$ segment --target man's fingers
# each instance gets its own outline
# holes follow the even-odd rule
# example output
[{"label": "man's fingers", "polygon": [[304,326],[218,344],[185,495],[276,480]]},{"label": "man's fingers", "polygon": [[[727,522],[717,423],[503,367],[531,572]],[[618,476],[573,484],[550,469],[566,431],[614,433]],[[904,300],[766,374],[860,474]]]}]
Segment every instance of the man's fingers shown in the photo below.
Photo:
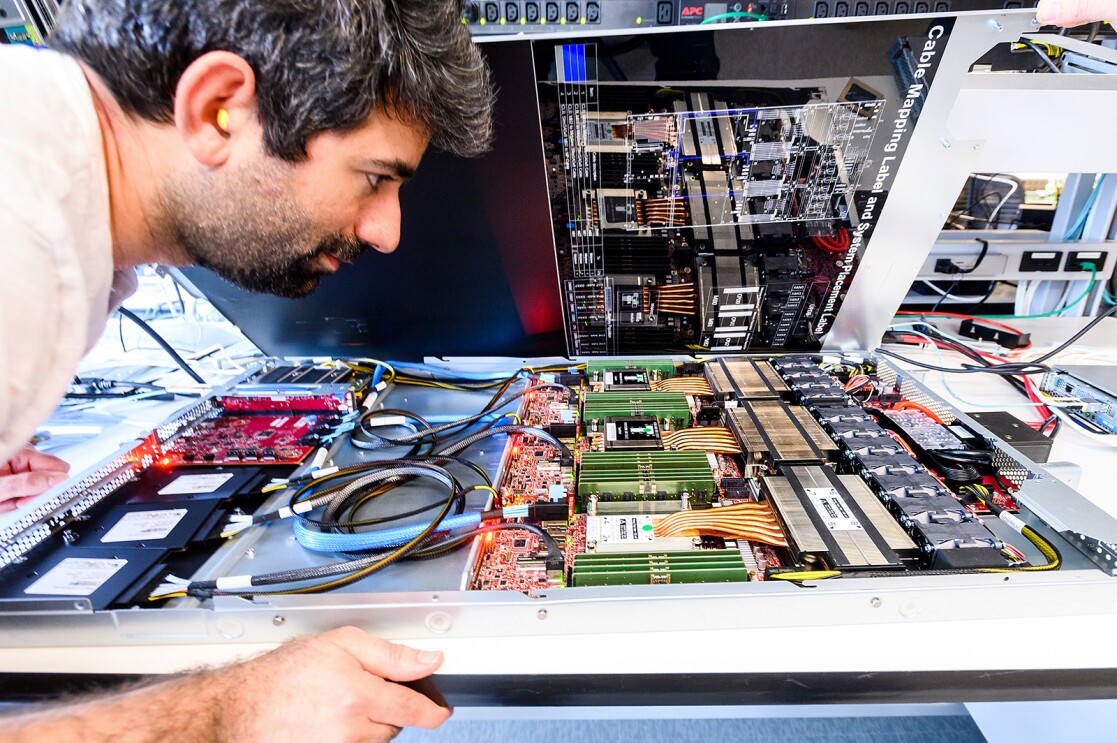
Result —
[{"label": "man's fingers", "polygon": [[343,627],[326,633],[321,636],[342,648],[357,660],[366,671],[382,678],[397,681],[411,681],[426,677],[432,673],[441,665],[443,657],[441,652],[431,651],[422,651],[374,637],[354,627]]},{"label": "man's fingers", "polygon": [[0,503],[18,498],[26,498],[40,494],[69,478],[63,472],[27,472],[0,477]]},{"label": "man's fingers", "polygon": [[1107,20],[1117,20],[1117,0],[1040,0],[1037,10],[1037,20],[1043,25],[1057,25],[1067,27],[1072,27],[1096,21]]},{"label": "man's fingers", "polygon": [[10,471],[14,473],[41,471],[68,473],[70,466],[67,462],[55,456],[41,452],[31,446],[26,446],[9,459]]},{"label": "man's fingers", "polygon": [[450,717],[451,711],[436,704],[422,694],[400,685],[389,682],[381,681],[376,683],[373,695],[375,708],[368,713],[373,722],[399,727],[413,727],[431,729],[438,727]]},{"label": "man's fingers", "polygon": [[374,722],[373,735],[369,739],[369,743],[386,743],[396,738],[402,730],[399,727],[377,723]]}]

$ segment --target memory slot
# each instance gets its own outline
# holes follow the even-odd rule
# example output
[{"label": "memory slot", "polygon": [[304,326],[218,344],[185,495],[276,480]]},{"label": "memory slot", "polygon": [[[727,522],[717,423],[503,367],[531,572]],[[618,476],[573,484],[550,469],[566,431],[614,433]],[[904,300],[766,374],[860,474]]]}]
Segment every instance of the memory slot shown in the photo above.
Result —
[{"label": "memory slot", "polygon": [[655,417],[663,430],[688,427],[691,422],[691,410],[685,394],[677,392],[629,391],[589,392],[584,398],[583,413],[583,420],[592,424],[601,423],[608,417],[621,417],[648,416]]},{"label": "memory slot", "polygon": [[571,585],[576,587],[622,585],[646,585],[745,581],[750,577],[740,550],[702,550],[683,552],[665,552],[642,554],[579,554],[574,557]]},{"label": "memory slot", "polygon": [[604,502],[625,501],[647,501],[676,499],[686,493],[693,502],[708,502],[717,491],[707,454],[699,451],[632,451],[628,452],[588,452],[582,455],[578,476],[578,496],[584,500],[592,495]]}]

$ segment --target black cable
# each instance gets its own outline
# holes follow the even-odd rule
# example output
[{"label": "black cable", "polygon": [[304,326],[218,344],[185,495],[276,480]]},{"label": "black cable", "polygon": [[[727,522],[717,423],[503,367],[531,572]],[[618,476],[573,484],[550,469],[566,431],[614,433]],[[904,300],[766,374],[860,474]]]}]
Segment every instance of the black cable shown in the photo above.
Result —
[{"label": "black cable", "polygon": [[1020,39],[1020,43],[1032,50],[1041,57],[1045,64],[1052,72],[1061,74],[1062,70],[1053,62],[1045,51],[1029,39]]},{"label": "black cable", "polygon": [[136,324],[157,342],[190,377],[199,384],[207,384],[205,380],[195,371],[188,364],[166,340],[145,321],[133,312],[123,307],[119,307],[118,311],[122,316],[126,317]]},{"label": "black cable", "polygon": [[1089,323],[1072,336],[1072,337],[1054,349],[1031,362],[1037,364],[1044,362],[1065,350],[1091,330],[1104,319],[1111,316],[1117,312],[1117,305],[1114,305],[1101,314],[1097,316]]},{"label": "black cable", "polygon": [[[971,347],[942,334],[935,326],[924,323],[919,326],[919,331],[931,337],[955,351],[985,366],[992,366],[993,363],[981,356],[979,352]],[[1037,430],[1042,434],[1050,425],[1051,431],[1048,438],[1053,438],[1060,429],[1062,422],[1053,412]],[[1002,379],[1014,387],[1022,395],[1031,400],[1027,385],[1019,377],[1011,375],[1001,375]],[[1044,404],[1031,401],[1039,407]],[[1055,420],[1052,426],[1051,420]]]},{"label": "black cable", "polygon": [[[994,365],[990,360],[983,358],[977,350],[965,344],[943,335],[935,326],[924,323],[919,326],[919,331],[931,337],[954,351],[963,355],[986,367]],[[1001,378],[1014,387],[1023,395],[1030,398],[1026,385],[1022,380],[1012,375],[1001,375]]]},{"label": "black cable", "polygon": [[449,537],[449,532],[445,533],[440,540],[436,540],[429,546],[422,547],[408,555],[406,559],[427,559],[441,556],[479,536],[489,532],[500,531],[526,531],[537,535],[546,548],[549,556],[553,560],[560,563],[563,559],[563,553],[561,548],[551,535],[541,528],[529,523],[513,522],[497,522],[483,525],[479,528],[465,534]]},{"label": "black cable", "polygon": [[435,453],[436,455],[449,454],[456,454],[468,448],[479,441],[497,435],[511,433],[519,433],[545,441],[558,449],[560,454],[560,460],[573,462],[573,455],[569,448],[553,435],[542,429],[520,424],[511,424],[494,427],[474,434],[444,447]]},{"label": "black cable", "polygon": [[418,453],[422,447],[422,442],[418,441],[399,444],[390,439],[372,431],[369,422],[377,417],[402,417],[418,424],[400,423],[399,426],[408,428],[416,434],[421,428],[428,431],[431,427],[428,421],[420,416],[402,409],[381,409],[368,411],[359,418],[357,427],[349,438],[351,444],[358,448],[366,450],[376,450],[409,444],[412,446],[404,458],[410,457]]},{"label": "black cable", "polygon": [[[951,262],[953,268],[950,272],[954,276],[970,274],[980,267],[987,255],[989,250],[989,241],[980,238],[976,238],[982,246],[978,256],[973,265],[968,268],[962,268]],[[932,313],[936,312],[941,306],[953,293],[963,279],[955,278],[950,287],[943,291],[943,292],[930,311]],[[981,299],[978,303],[982,303],[988,299],[995,287],[995,282],[993,282],[990,287],[989,291]]]},{"label": "black cable", "polygon": [[963,268],[955,266],[955,270],[952,271],[953,274],[969,274],[974,272],[983,262],[989,251],[989,241],[978,238],[975,239],[983,245],[974,264],[968,268]]},{"label": "black cable", "polygon": [[[342,587],[381,570],[404,557],[423,542],[419,538],[410,548],[406,545],[394,548],[395,552],[385,556],[375,554],[342,562],[310,568],[299,568],[252,576],[251,587],[285,584],[341,575],[348,575],[338,580],[294,590],[264,591],[230,591],[238,595],[267,595],[316,592],[321,589],[330,590]],[[475,489],[471,488],[460,492],[453,487],[449,497],[444,503],[442,510],[419,534],[422,539],[436,531],[457,498]],[[187,588],[188,595],[198,598],[207,598],[225,591],[218,590],[216,581],[203,581],[190,584]],[[327,587],[328,583],[335,584]]]},{"label": "black cable", "polygon": [[961,279],[955,279],[951,284],[948,289],[944,290],[943,292],[933,306],[930,312],[932,313],[937,312],[940,307],[959,285]]},{"label": "black cable", "polygon": [[977,305],[981,305],[986,303],[990,299],[996,288],[999,282],[994,280],[989,282],[989,288],[983,296],[977,301]]},{"label": "black cable", "polygon": [[[1052,413],[1047,419],[1046,418],[1037,430],[1041,435],[1045,435],[1049,438],[1054,438],[1058,431],[1061,422],[1056,414]],[[1051,426],[1051,430],[1050,434],[1046,433],[1047,428]]]},{"label": "black cable", "polygon": [[382,437],[385,441],[399,445],[416,442],[424,442],[433,437],[453,435],[459,428],[463,430],[487,415],[532,392],[544,389],[564,389],[570,394],[574,394],[572,389],[565,385],[554,383],[546,383],[530,386],[508,397],[502,397],[504,390],[519,376],[517,371],[517,375],[507,380],[505,387],[498,391],[490,401],[479,413],[448,423],[426,428],[412,434],[396,438]]},{"label": "black cable", "polygon": [[[397,520],[429,509],[421,508],[417,511],[392,515],[362,522],[335,522],[335,517],[344,510],[348,502],[362,498],[369,492],[385,485],[396,486],[419,477],[445,478],[456,492],[460,486],[455,476],[442,467],[422,462],[407,460],[392,460],[371,465],[365,470],[357,472],[356,476],[342,484],[335,483],[326,491],[319,493],[312,489],[301,489],[292,494],[287,506],[293,510],[296,505],[311,500],[315,501],[314,508],[326,506],[323,519],[319,521],[296,513],[296,517],[306,523],[325,528],[379,524]],[[397,473],[384,472],[384,470],[401,470]]]},{"label": "black cable", "polygon": [[944,373],[989,373],[1008,376],[1041,374],[1049,372],[1050,368],[1034,362],[1028,363],[994,364],[987,367],[975,367],[964,363],[961,368],[952,368],[929,364],[908,358],[883,348],[878,348],[877,353],[890,357],[921,368]]}]

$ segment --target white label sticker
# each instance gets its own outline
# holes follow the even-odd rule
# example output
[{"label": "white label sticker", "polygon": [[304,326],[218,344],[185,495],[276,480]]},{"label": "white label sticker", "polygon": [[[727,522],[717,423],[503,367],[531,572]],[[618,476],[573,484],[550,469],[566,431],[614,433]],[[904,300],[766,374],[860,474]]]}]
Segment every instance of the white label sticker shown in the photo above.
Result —
[{"label": "white label sticker", "polygon": [[24,590],[25,594],[81,596],[88,596],[93,593],[127,564],[127,560],[121,559],[86,558],[66,558]]},{"label": "white label sticker", "polygon": [[862,530],[862,527],[844,500],[834,488],[805,488],[806,492],[815,509],[822,518],[827,528],[831,531],[839,531]]},{"label": "white label sticker", "polygon": [[233,477],[233,473],[212,473],[214,474],[181,475],[157,492],[161,495],[198,494],[211,493],[216,491],[226,482]]},{"label": "white label sticker", "polygon": [[158,540],[166,538],[188,512],[187,509],[168,509],[164,510],[152,510],[136,511],[125,514],[101,539],[101,543],[127,542],[149,540]]},{"label": "white label sticker", "polygon": [[590,517],[587,521],[587,541],[601,542],[608,544],[646,542],[655,542],[654,530],[652,517],[644,515],[638,516],[610,516]]}]

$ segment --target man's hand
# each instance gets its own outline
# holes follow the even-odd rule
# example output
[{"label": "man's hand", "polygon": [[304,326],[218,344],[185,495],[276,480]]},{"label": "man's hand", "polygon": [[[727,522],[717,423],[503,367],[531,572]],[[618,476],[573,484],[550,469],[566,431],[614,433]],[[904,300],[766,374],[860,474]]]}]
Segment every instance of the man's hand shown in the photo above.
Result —
[{"label": "man's hand", "polygon": [[69,464],[55,456],[40,452],[31,445],[27,445],[8,460],[0,465],[0,513],[13,510],[23,505],[32,498],[66,480],[70,469]]},{"label": "man's hand", "polygon": [[1036,11],[1037,20],[1044,25],[1056,25],[1066,27],[1073,27],[1097,21],[1117,21],[1117,0],[1040,0]]},{"label": "man's hand", "polygon": [[220,704],[234,740],[389,741],[404,727],[436,728],[448,719],[450,712],[421,694],[392,681],[414,681],[428,676],[442,664],[442,653],[420,651],[370,636],[355,627],[344,627],[323,634],[297,639],[266,655],[229,670],[235,677],[235,697]]},{"label": "man's hand", "polygon": [[441,652],[423,652],[373,637],[351,626],[293,640],[276,650],[242,664],[199,673],[112,695],[105,695],[0,720],[0,743],[22,743],[26,741],[113,741],[117,743],[166,743],[170,741],[268,741],[272,743],[383,743],[391,740],[405,727],[436,728],[452,714],[419,693],[393,682],[418,680],[432,674],[442,662]]}]

